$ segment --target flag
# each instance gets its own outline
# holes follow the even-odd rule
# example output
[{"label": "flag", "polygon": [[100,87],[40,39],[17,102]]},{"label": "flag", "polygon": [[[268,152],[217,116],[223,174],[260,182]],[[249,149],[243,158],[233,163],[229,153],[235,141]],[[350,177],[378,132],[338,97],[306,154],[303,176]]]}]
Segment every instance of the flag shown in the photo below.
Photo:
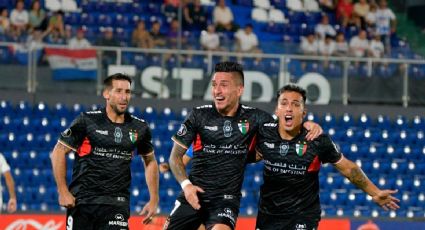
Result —
[{"label": "flag", "polygon": [[[29,59],[29,49],[24,45],[19,44],[15,44],[9,46],[10,53],[14,56],[15,60],[20,64],[24,65],[28,65]],[[33,54],[32,58],[35,58],[37,64],[42,55],[42,49],[33,49]]]},{"label": "flag", "polygon": [[97,58],[95,49],[79,49],[57,48],[46,48],[45,50],[46,56],[52,70],[52,75],[54,80],[95,80],[97,77]]}]

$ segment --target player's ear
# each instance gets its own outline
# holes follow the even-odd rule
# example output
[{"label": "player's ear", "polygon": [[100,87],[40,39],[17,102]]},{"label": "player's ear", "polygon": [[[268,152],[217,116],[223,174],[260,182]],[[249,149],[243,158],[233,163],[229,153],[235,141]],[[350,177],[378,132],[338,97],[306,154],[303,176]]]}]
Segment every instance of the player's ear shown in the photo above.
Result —
[{"label": "player's ear", "polygon": [[307,114],[307,108],[305,107],[305,103],[304,105],[303,114],[303,118],[305,118]]},{"label": "player's ear", "polygon": [[104,89],[102,94],[105,99],[109,99],[109,90],[106,88]]}]

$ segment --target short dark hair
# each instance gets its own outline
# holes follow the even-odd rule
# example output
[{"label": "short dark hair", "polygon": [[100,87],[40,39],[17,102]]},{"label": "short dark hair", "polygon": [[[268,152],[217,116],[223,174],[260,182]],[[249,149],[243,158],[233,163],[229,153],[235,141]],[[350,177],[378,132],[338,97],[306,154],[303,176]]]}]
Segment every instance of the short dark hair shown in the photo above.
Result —
[{"label": "short dark hair", "polygon": [[111,75],[104,79],[103,83],[104,89],[106,89],[112,87],[112,81],[115,80],[125,80],[129,82],[130,84],[132,83],[132,79],[127,75],[121,73],[118,73]]},{"label": "short dark hair", "polygon": [[305,89],[297,85],[293,84],[288,84],[286,85],[277,91],[277,95],[276,100],[278,100],[281,94],[282,94],[287,91],[292,92],[296,92],[302,95],[304,105],[306,101],[306,93],[307,93]]},{"label": "short dark hair", "polygon": [[236,62],[224,61],[226,62],[221,62],[216,64],[215,67],[214,72],[237,72],[240,77],[240,79],[243,86],[244,84],[244,76],[243,69],[242,65]]}]

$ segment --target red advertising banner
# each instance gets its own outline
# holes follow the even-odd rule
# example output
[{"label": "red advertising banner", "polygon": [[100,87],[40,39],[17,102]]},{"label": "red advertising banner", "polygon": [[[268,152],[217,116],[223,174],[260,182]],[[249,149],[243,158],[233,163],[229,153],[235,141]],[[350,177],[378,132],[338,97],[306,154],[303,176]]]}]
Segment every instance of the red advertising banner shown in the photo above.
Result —
[{"label": "red advertising banner", "polygon": [[[66,220],[65,215],[61,214],[48,215],[48,214],[5,214],[0,216],[0,230],[39,230],[41,229],[46,230],[61,230],[66,228]],[[129,225],[130,229],[151,230],[161,230],[165,220],[165,216],[159,216],[155,218],[151,224],[147,225],[142,224],[143,217],[139,216],[131,216]],[[319,230],[350,230],[350,223],[349,219],[325,219],[320,222]],[[255,217],[240,217],[238,220],[236,230],[250,230],[255,228]]]}]

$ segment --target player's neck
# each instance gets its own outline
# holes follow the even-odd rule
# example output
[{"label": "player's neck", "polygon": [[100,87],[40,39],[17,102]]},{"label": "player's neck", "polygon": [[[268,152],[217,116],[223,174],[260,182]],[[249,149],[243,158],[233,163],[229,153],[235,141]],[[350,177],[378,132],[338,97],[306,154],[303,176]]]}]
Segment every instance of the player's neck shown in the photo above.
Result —
[{"label": "player's neck", "polygon": [[222,116],[226,116],[231,117],[235,116],[237,112],[239,107],[239,103],[236,104],[236,105],[231,108],[227,110],[217,110]]},{"label": "player's neck", "polygon": [[120,115],[115,112],[110,106],[106,106],[106,113],[108,118],[114,123],[124,123],[125,116],[123,115],[125,114],[120,114]]},{"label": "player's neck", "polygon": [[295,138],[301,131],[301,130],[300,126],[295,127],[294,129],[290,131],[286,130],[283,124],[281,124],[280,123],[278,131],[279,130],[280,137],[284,140],[291,140]]}]

